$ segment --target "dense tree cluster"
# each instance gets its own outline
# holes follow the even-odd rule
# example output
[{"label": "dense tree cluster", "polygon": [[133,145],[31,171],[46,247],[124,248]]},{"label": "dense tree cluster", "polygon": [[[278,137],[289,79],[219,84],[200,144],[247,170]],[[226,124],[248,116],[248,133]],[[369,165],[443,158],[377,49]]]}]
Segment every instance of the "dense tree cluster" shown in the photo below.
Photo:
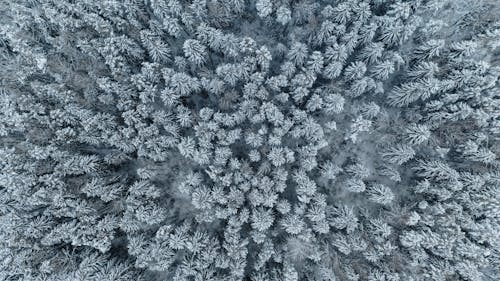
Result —
[{"label": "dense tree cluster", "polygon": [[57,0],[0,0],[0,280],[55,280],[294,281],[397,281],[500,280],[500,20],[500,4],[494,0]]}]

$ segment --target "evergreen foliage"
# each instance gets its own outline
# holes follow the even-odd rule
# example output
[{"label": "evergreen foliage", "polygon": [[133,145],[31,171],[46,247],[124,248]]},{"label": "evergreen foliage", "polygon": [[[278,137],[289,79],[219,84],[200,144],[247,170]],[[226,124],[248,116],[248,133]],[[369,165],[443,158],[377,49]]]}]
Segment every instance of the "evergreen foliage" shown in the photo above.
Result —
[{"label": "evergreen foliage", "polygon": [[0,280],[16,281],[119,280],[308,281],[399,281],[500,281],[500,3],[494,0],[141,0],[0,0]]}]

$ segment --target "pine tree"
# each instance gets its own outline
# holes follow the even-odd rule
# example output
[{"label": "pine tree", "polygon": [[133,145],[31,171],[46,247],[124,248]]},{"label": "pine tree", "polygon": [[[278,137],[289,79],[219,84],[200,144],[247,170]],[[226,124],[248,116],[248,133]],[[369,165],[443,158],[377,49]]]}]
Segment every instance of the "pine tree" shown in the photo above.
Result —
[{"label": "pine tree", "polygon": [[404,145],[398,144],[393,147],[389,148],[389,149],[382,153],[382,158],[392,164],[402,165],[403,164],[408,161],[414,157],[416,152],[415,152],[411,146],[407,145]]},{"label": "pine tree", "polygon": [[277,9],[276,14],[276,21],[282,25],[286,25],[287,23],[291,21],[291,11],[285,6],[281,6]]},{"label": "pine tree", "polygon": [[193,39],[189,39],[185,41],[184,40],[183,49],[184,53],[186,57],[187,57],[189,61],[199,66],[204,64],[206,60],[207,56],[206,48],[197,40]]},{"label": "pine tree", "polygon": [[394,199],[394,195],[390,188],[382,184],[374,184],[368,188],[367,192],[370,200],[377,203],[384,205],[387,205],[391,203]]},{"label": "pine tree", "polygon": [[308,49],[306,45],[302,43],[298,42],[294,42],[289,51],[287,55],[287,58],[299,66],[304,64],[306,59],[307,59],[308,53]]},{"label": "pine tree", "polygon": [[272,2],[271,2],[268,0],[258,0],[256,3],[256,7],[259,17],[264,18],[270,15],[273,11],[273,7]]},{"label": "pine tree", "polygon": [[412,145],[417,145],[423,143],[429,139],[431,135],[431,133],[429,129],[426,125],[416,124],[410,124],[405,130],[405,138],[404,136],[405,141],[406,141]]}]

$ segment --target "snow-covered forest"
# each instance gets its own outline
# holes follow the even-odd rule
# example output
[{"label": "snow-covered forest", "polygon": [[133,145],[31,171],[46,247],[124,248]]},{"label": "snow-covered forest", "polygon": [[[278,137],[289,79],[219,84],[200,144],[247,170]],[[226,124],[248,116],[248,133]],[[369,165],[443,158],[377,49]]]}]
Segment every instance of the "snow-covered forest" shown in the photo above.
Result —
[{"label": "snow-covered forest", "polygon": [[493,0],[0,0],[0,281],[467,281],[499,281],[500,273],[500,2]]}]

